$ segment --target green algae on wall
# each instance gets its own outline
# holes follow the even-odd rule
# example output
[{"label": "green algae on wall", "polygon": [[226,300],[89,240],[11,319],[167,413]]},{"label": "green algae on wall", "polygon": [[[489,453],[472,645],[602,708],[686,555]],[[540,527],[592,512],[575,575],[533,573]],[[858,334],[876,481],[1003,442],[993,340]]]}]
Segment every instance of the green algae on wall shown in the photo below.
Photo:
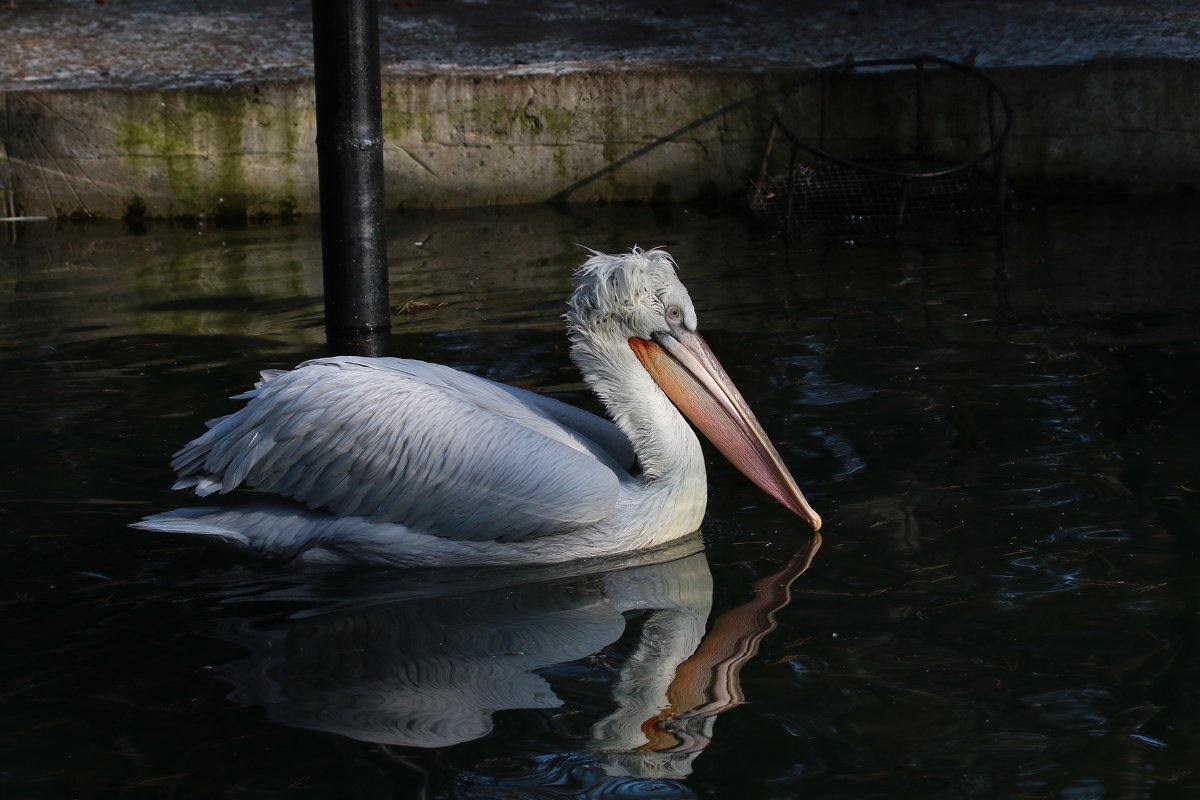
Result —
[{"label": "green algae on wall", "polygon": [[573,109],[550,106],[544,106],[539,109],[539,114],[542,121],[545,134],[557,143],[564,143],[570,138],[577,113]]},{"label": "green algae on wall", "polygon": [[[298,136],[290,110],[268,106],[259,99],[257,87],[245,87],[235,90],[206,90],[159,95],[129,94],[127,113],[115,121],[114,128],[118,150],[129,159],[131,183],[154,182],[157,171],[166,182],[166,197],[157,198],[161,207],[152,210],[157,215],[176,217],[198,216],[230,221],[244,220],[250,212],[289,212],[296,207],[294,174],[287,166],[295,163]],[[251,179],[256,165],[265,156],[286,168],[278,171],[279,182],[274,187]],[[145,109],[147,102],[157,100],[157,108]]]}]

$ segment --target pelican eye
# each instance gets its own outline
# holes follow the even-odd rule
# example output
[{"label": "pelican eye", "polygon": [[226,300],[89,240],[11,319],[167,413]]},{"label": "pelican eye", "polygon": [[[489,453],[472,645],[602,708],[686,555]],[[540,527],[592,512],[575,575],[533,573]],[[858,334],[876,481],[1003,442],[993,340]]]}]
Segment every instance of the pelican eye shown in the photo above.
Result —
[{"label": "pelican eye", "polygon": [[666,316],[669,320],[677,322],[683,320],[683,313],[680,307],[671,304],[666,310]]}]

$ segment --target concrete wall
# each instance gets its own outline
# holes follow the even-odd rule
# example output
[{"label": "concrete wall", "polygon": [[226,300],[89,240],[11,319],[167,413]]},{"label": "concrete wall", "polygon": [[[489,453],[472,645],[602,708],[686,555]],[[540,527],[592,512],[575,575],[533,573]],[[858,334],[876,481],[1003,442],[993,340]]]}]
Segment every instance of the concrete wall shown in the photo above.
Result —
[{"label": "concrete wall", "polygon": [[[553,73],[432,74],[385,78],[383,92],[388,207],[448,207],[539,202],[554,198],[575,201],[690,201],[742,193],[759,170],[776,101],[797,76],[778,73],[607,69]],[[317,200],[313,95],[308,81],[169,91],[146,89],[9,92],[2,95],[0,186],[9,187],[24,214],[230,218],[315,212]],[[1005,151],[1009,174],[1016,186],[1077,189],[1100,184],[1137,189],[1200,188],[1200,95],[1189,90],[1200,81],[1200,63],[1136,61],[995,70],[989,73],[1009,95],[1015,122]],[[913,131],[912,73],[860,77],[838,88],[839,109],[827,119],[829,149],[850,153],[904,149]],[[977,152],[986,144],[986,111],[976,87],[936,77],[926,90],[926,130],[935,146],[955,155]],[[815,140],[819,95],[810,81],[785,106],[791,128]]]}]

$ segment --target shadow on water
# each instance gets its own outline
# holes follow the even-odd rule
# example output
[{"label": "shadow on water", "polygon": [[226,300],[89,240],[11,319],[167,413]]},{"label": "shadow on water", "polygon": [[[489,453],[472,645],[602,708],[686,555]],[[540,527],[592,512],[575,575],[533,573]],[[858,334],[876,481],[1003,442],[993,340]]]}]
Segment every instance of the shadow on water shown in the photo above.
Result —
[{"label": "shadow on water", "polygon": [[[568,360],[560,313],[580,244],[610,250],[665,244],[679,260],[705,334],[827,523],[820,558],[772,615],[752,610],[807,539],[796,523],[714,455],[703,551],[643,564],[590,565],[578,574],[309,572],[240,559],[197,542],[128,531],[127,522],[177,505],[166,460],[264,370],[324,354],[316,226],[305,221],[230,229],[161,225],[132,236],[118,226],[24,226],[16,243],[0,246],[0,540],[0,795],[22,797],[102,796],[703,797],[1191,797],[1200,791],[1200,652],[1198,407],[1200,262],[1195,203],[1142,200],[1126,205],[1055,206],[1017,217],[1002,253],[988,237],[949,242],[783,244],[748,228],[743,220],[677,209],[526,209],[396,217],[390,223],[394,327],[387,351],[448,364],[596,408]],[[714,676],[739,646],[735,690]],[[731,701],[717,718],[701,711],[722,690]]]}]

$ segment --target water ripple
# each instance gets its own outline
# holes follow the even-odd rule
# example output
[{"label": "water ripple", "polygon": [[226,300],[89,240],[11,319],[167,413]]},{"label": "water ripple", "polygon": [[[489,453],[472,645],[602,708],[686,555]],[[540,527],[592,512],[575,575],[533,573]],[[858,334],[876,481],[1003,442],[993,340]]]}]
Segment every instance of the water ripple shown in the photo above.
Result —
[{"label": "water ripple", "polygon": [[468,799],[491,800],[500,797],[528,798],[534,800],[583,800],[680,800],[696,796],[683,781],[658,779],[639,779],[611,773],[612,768],[593,756],[577,753],[567,753],[536,756],[493,763],[490,773],[470,772],[460,774],[456,781],[456,796]]}]

